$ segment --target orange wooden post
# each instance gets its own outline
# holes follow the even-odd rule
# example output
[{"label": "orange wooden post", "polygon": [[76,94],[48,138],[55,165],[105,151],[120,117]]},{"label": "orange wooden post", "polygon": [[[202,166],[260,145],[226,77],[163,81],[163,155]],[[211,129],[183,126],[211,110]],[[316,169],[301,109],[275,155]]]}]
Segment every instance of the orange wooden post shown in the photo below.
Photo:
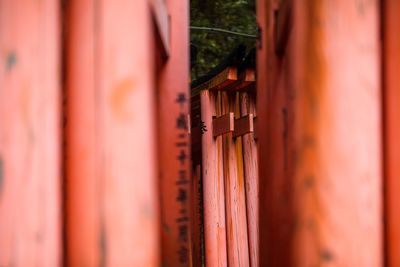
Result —
[{"label": "orange wooden post", "polygon": [[225,208],[224,180],[222,168],[216,166],[222,166],[223,162],[222,157],[222,136],[213,138],[212,118],[216,115],[221,115],[220,110],[216,109],[216,103],[218,99],[215,94],[207,90],[200,91],[201,113],[201,119],[205,127],[202,136],[202,169],[203,191],[204,219],[204,225],[205,265],[208,267],[221,267],[228,266],[227,258]]},{"label": "orange wooden post", "polygon": [[[341,265],[346,266],[382,266],[382,253],[381,136],[379,36],[379,13],[377,1],[326,1],[282,1],[280,6],[270,3],[258,7],[267,12],[266,21],[261,27],[266,43],[262,43],[263,53],[259,54],[258,63],[262,65],[257,77],[267,77],[258,87],[258,117],[260,153],[260,210],[265,211],[260,213],[260,265],[283,266]],[[281,29],[273,27],[281,16],[287,16]],[[285,3],[293,2],[291,9],[284,11]],[[280,41],[273,39],[284,34]],[[274,9],[279,10],[274,17]]]},{"label": "orange wooden post", "polygon": [[61,145],[60,68],[60,44],[59,1],[20,1],[0,0],[0,49],[1,53],[0,80],[0,266],[60,266],[62,261],[61,216],[61,178],[60,149]]},{"label": "orange wooden post", "polygon": [[68,252],[69,266],[80,264],[87,266],[159,266],[159,227],[156,153],[155,101],[153,29],[148,1],[118,1],[71,1],[69,14],[68,58],[68,132],[67,136],[68,148],[68,177],[67,206]]},{"label": "orange wooden post", "polygon": [[[259,267],[259,228],[258,224],[259,212],[258,205],[259,207],[259,186],[258,163],[257,145],[254,138],[254,133],[248,133],[242,136],[243,142],[243,160],[245,181],[247,216],[247,221],[249,244],[250,266],[255,267]],[[255,103],[253,95],[245,92],[240,94],[241,115],[245,116],[250,114],[255,115]]]},{"label": "orange wooden post", "polygon": [[189,252],[190,248],[189,242],[191,214],[190,205],[191,180],[190,145],[187,117],[189,113],[189,47],[188,14],[189,10],[188,1],[170,0],[166,1],[170,18],[171,40],[169,57],[160,70],[158,94],[159,116],[158,128],[160,177],[161,186],[162,230],[162,262],[164,266],[189,266],[190,262]]},{"label": "orange wooden post", "polygon": [[68,266],[84,265],[89,266],[98,266],[102,261],[102,253],[100,243],[100,226],[103,192],[100,192],[101,184],[99,177],[101,173],[99,167],[101,160],[99,149],[102,145],[100,137],[98,116],[96,112],[99,105],[97,96],[99,92],[99,42],[100,31],[97,19],[99,18],[98,9],[99,3],[93,0],[86,0],[82,1],[70,1],[66,8],[65,19],[67,23],[66,50],[66,117],[67,121],[66,128],[66,204],[66,252],[65,259]]},{"label": "orange wooden post", "polygon": [[386,262],[388,267],[400,266],[400,177],[400,138],[400,78],[399,74],[400,64],[400,29],[398,24],[400,12],[400,2],[393,0],[385,0],[383,7],[383,31],[384,40],[383,51],[384,103],[384,119],[385,125],[384,138],[385,152],[384,156],[385,162],[385,185],[386,223]]},{"label": "orange wooden post", "polygon": [[[271,54],[271,45],[267,45],[267,41],[270,39],[271,25],[271,1],[256,0],[256,13],[260,36],[256,43],[257,48],[256,55],[256,73],[257,107],[257,122],[254,129],[258,139],[259,159],[259,163],[266,163],[270,162],[270,153],[267,151],[271,148],[268,144],[269,138],[269,132],[267,127],[273,123],[269,120],[267,111],[269,106],[267,90],[268,86],[267,82],[271,82],[272,74],[267,67],[269,58],[268,55]],[[259,214],[259,262],[260,266],[265,266],[272,263],[271,259],[272,253],[269,247],[272,239],[270,229],[272,224],[268,222],[268,219],[267,214],[273,213],[263,209]],[[262,209],[268,208],[268,196],[264,195],[269,193],[267,187],[270,180],[269,172],[271,163],[266,166],[259,166],[259,208]],[[259,138],[261,132],[263,137]]]},{"label": "orange wooden post", "polygon": [[[226,218],[227,226],[227,244],[228,266],[249,266],[249,254],[248,245],[247,222],[246,211],[245,188],[243,165],[242,142],[242,137],[238,137],[234,141],[232,132],[223,135],[223,169],[225,185]],[[221,92],[222,114],[226,114],[233,111],[237,119],[240,115],[240,106],[238,92],[228,96],[227,92]]]}]

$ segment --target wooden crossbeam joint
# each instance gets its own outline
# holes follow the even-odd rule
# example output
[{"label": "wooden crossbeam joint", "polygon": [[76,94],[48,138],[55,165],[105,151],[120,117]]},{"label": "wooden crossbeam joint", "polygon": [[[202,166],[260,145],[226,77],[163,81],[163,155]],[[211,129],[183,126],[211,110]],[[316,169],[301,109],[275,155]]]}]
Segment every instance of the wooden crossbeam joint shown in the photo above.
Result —
[{"label": "wooden crossbeam joint", "polygon": [[234,113],[232,112],[226,114],[216,118],[213,118],[213,136],[216,137],[234,131]]},{"label": "wooden crossbeam joint", "polygon": [[243,135],[254,132],[254,123],[253,114],[249,114],[247,115],[242,117],[235,120],[235,124],[234,126],[235,128],[233,133],[233,137],[243,136]]}]

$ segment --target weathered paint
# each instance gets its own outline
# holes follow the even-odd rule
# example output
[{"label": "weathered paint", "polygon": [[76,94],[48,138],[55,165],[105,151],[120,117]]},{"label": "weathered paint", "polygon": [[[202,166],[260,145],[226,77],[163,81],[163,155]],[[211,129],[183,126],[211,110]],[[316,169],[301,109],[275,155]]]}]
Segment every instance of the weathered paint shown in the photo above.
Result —
[{"label": "weathered paint", "polygon": [[[246,197],[247,223],[249,243],[250,266],[255,267],[259,267],[259,224],[258,220],[259,216],[259,186],[258,163],[257,145],[254,138],[254,133],[248,133],[242,136],[243,142],[243,162],[245,182]],[[241,93],[240,95],[241,117],[245,116],[249,114],[255,115],[255,102],[254,95],[247,93]]]},{"label": "weathered paint", "polygon": [[[227,254],[229,266],[249,266],[249,258],[248,241],[246,208],[245,189],[243,166],[242,137],[233,138],[232,132],[223,135],[223,170],[225,186],[225,198],[227,234]],[[237,92],[230,95],[226,92],[221,92],[221,102],[222,114],[226,114],[233,111],[237,119],[240,115],[240,105]]]},{"label": "weathered paint", "polygon": [[0,5],[0,158],[1,162],[0,209],[0,266],[40,266],[47,267],[60,266],[62,257],[61,224],[60,124],[61,112],[60,105],[60,42],[59,1],[33,1],[23,0],[19,1],[1,0]]},{"label": "weathered paint", "polygon": [[189,32],[187,27],[189,16],[189,1],[168,0],[166,1],[170,19],[171,40],[170,44],[169,57],[161,66],[158,78],[158,128],[159,160],[161,191],[162,255],[162,265],[168,267],[189,266],[190,262],[189,254],[190,250],[189,239],[190,233],[191,209],[190,205],[191,179],[190,144],[187,119],[189,112],[189,102],[190,98],[189,87]]},{"label": "weathered paint", "polygon": [[377,1],[293,1],[292,26],[287,29],[287,42],[280,57],[274,51],[274,9],[279,8],[278,2],[260,3],[266,19],[262,32],[266,40],[258,57],[258,77],[266,80],[258,82],[258,114],[260,161],[260,210],[267,211],[260,214],[260,266],[289,266],[337,265],[346,266],[381,266],[382,262],[381,139],[379,36],[378,32],[379,16]]},{"label": "weathered paint", "polygon": [[68,97],[67,166],[67,251],[69,266],[83,265],[88,266],[159,266],[159,224],[157,190],[157,180],[155,119],[156,115],[155,104],[154,62],[153,27],[149,3],[145,0],[135,1],[116,0],[118,1],[75,1],[69,2],[67,53],[68,60],[67,93]]},{"label": "weathered paint", "polygon": [[399,26],[400,2],[395,0],[384,0],[382,16],[383,28],[383,72],[384,114],[384,151],[385,167],[384,171],[385,175],[385,196],[386,212],[385,216],[386,226],[386,262],[388,267],[400,266],[400,190],[400,142],[399,138],[400,134],[400,78],[399,73],[400,65],[400,30]]},{"label": "weathered paint", "polygon": [[217,166],[222,166],[223,162],[222,157],[222,136],[213,137],[212,120],[212,116],[221,115],[220,104],[217,108],[215,103],[219,100],[216,94],[207,90],[200,91],[201,113],[201,120],[204,124],[205,130],[202,135],[202,169],[203,191],[204,219],[204,225],[205,265],[208,267],[221,267],[228,266],[227,257],[226,225],[225,212],[224,178],[222,169]]}]

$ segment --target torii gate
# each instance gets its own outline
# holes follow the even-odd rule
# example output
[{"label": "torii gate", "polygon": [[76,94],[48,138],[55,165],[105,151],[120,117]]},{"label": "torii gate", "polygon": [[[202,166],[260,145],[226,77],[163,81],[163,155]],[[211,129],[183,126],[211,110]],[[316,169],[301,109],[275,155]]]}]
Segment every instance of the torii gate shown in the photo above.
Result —
[{"label": "torii gate", "polygon": [[[190,177],[189,146],[176,146],[176,142],[190,143],[177,122],[188,113],[188,93],[189,69],[188,48],[188,1],[110,0],[70,0],[62,7],[60,1],[0,0],[0,164],[0,266],[75,266],[79,264],[86,266],[189,266],[186,242],[178,233],[185,230],[187,205],[176,201],[176,194]],[[280,1],[257,1],[257,16],[261,31],[257,62],[259,147],[260,161],[260,266],[301,266],[309,264],[357,266],[398,266],[400,262],[398,251],[400,239],[399,210],[399,111],[398,68],[400,45],[396,19],[400,13],[400,7],[396,0]],[[63,115],[67,125],[63,129]]]}]

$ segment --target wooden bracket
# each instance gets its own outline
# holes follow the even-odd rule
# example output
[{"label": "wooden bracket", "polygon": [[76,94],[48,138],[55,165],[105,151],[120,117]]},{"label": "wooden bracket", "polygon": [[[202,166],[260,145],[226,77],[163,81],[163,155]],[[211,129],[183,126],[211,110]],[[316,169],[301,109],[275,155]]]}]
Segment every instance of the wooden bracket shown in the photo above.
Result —
[{"label": "wooden bracket", "polygon": [[217,118],[213,118],[213,136],[216,137],[234,131],[234,114],[235,113],[231,112],[230,113],[223,115]]},{"label": "wooden bracket", "polygon": [[247,115],[235,120],[235,127],[233,135],[233,137],[236,137],[244,135],[250,133],[254,132],[254,125],[253,118],[253,114],[249,114]]}]

